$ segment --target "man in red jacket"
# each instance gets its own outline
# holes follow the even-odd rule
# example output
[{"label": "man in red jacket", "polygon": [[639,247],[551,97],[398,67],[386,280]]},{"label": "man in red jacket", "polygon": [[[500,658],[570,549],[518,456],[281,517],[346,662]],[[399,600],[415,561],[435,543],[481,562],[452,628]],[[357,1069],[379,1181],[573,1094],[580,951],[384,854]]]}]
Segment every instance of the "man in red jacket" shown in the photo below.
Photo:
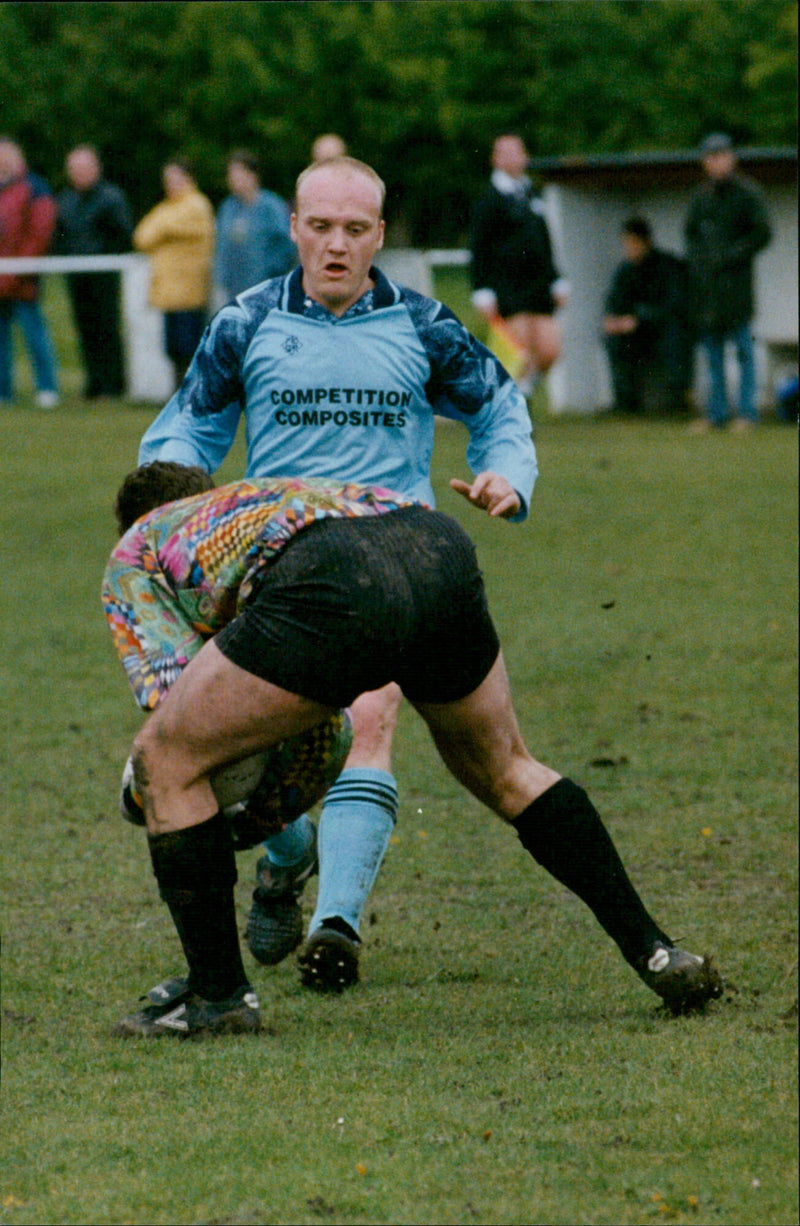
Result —
[{"label": "man in red jacket", "polygon": [[[0,136],[0,257],[37,257],[47,252],[55,226],[57,204],[45,181],[28,171],[23,152],[14,140]],[[54,408],[58,402],[54,352],[38,300],[38,277],[30,275],[0,274],[0,402],[11,402],[13,395],[11,329],[14,321],[21,327],[29,350],[37,387],[37,404],[42,408]]]}]

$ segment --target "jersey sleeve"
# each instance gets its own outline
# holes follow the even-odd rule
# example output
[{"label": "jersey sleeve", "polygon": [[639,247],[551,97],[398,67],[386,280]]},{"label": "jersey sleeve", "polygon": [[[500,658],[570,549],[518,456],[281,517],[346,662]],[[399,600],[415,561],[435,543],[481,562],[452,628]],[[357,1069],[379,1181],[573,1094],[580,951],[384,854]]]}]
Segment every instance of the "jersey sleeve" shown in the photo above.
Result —
[{"label": "jersey sleeve", "polygon": [[212,416],[195,417],[184,409],[176,393],[146,431],[141,441],[138,458],[140,466],[158,460],[199,467],[212,474],[219,469],[234,442],[241,412],[241,405],[234,401]]},{"label": "jersey sleeve", "polygon": [[520,521],[526,518],[538,470],[527,404],[512,378],[493,354],[469,332],[451,311],[440,303],[409,291],[406,295],[410,311],[430,364],[431,373],[427,391],[429,401],[437,414],[463,422],[470,434],[466,460],[474,474],[492,470],[507,479],[520,497],[522,507],[511,520]]},{"label": "jersey sleeve", "polygon": [[249,342],[249,321],[240,308],[234,305],[221,310],[207,327],[182,384],[145,433],[140,444],[138,463],[143,464],[159,460],[199,466],[212,474],[219,468],[234,442],[244,400],[241,372],[243,359]]},{"label": "jersey sleeve", "polygon": [[134,563],[119,554],[119,546],[107,566],[102,587],[102,603],[114,645],[137,703],[143,710],[152,710],[157,706],[190,660],[202,647],[204,640],[182,609],[176,597],[162,580],[154,557],[145,549]]},{"label": "jersey sleeve", "polygon": [[[526,403],[513,381],[509,376],[477,414],[463,418],[470,435],[466,456],[468,465],[474,474],[491,471],[505,477],[520,497],[522,507],[514,516],[509,517],[512,522],[520,522],[527,518],[530,502],[538,472],[537,457],[531,434],[531,424]],[[452,412],[453,417],[462,416]]]}]

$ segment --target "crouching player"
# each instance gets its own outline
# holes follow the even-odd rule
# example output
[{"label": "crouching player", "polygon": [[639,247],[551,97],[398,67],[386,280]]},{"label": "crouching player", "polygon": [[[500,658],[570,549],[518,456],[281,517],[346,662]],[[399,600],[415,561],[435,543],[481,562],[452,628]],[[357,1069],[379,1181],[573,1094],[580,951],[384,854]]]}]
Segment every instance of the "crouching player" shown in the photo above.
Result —
[{"label": "crouching player", "polygon": [[[215,489],[211,477],[201,469],[158,462],[139,468],[126,479],[116,498],[115,513],[120,531],[125,537],[107,571],[103,599],[114,642],[138,704],[148,712],[156,707],[184,667],[210,637],[234,615],[243,580],[316,515],[369,513],[362,503],[343,496],[346,487],[304,486],[301,499],[293,482],[243,483],[204,504],[201,517],[188,519],[179,512],[176,523],[168,513],[129,534],[135,521],[161,504]],[[341,711],[325,722],[269,750],[223,767],[211,776],[212,790],[227,815],[237,851],[254,845],[271,833],[280,856],[280,830],[320,799],[340,773],[353,739],[350,711]],[[130,758],[123,774],[120,811],[125,820],[144,827],[146,821],[133,781],[133,764]],[[261,547],[252,558],[249,551],[257,540]],[[386,504],[388,510],[396,506],[393,493]],[[380,496],[374,505],[384,507]]]},{"label": "crouching player", "polygon": [[[638,975],[675,1013],[699,1007],[722,993],[722,981],[710,961],[677,948],[644,907],[600,818],[583,789],[531,757],[520,736],[496,632],[491,621],[473,545],[450,517],[376,488],[268,478],[220,488],[159,508],[134,525],[114,550],[104,581],[105,609],[121,649],[120,624],[139,630],[163,601],[165,575],[176,569],[189,590],[213,561],[205,547],[208,523],[218,522],[231,567],[216,569],[208,642],[186,663],[133,742],[134,784],[143,806],[154,873],[183,947],[189,975],[154,988],[150,1005],[123,1019],[115,1029],[120,1036],[258,1031],[259,1005],[242,963],[234,908],[235,844],[211,782],[218,769],[326,723],[357,696],[395,681],[426,722],[444,762],[461,783],[514,829],[528,853],[587,904]],[[171,498],[169,471],[180,467],[164,464],[162,489],[153,491],[153,505]],[[168,603],[170,613],[185,601],[180,590]],[[150,547],[146,559],[137,542],[144,536]],[[155,668],[171,668],[163,653]],[[202,600],[196,604],[198,617],[207,615]]]}]

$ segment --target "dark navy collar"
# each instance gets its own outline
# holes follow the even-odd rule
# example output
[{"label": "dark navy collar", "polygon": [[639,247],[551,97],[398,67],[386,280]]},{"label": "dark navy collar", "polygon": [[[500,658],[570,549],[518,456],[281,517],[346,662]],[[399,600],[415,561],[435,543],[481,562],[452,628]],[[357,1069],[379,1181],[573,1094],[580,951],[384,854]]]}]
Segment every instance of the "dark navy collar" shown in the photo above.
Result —
[{"label": "dark navy collar", "polygon": [[[354,310],[370,294],[372,303],[353,313],[364,313],[394,305],[400,299],[400,292],[377,267],[372,266],[369,274],[374,283],[374,287],[367,291],[349,310]],[[287,278],[286,295],[286,308],[290,313],[305,314],[307,309],[307,301],[302,284],[302,267],[298,266]],[[321,304],[315,304],[320,310],[325,311]]]}]

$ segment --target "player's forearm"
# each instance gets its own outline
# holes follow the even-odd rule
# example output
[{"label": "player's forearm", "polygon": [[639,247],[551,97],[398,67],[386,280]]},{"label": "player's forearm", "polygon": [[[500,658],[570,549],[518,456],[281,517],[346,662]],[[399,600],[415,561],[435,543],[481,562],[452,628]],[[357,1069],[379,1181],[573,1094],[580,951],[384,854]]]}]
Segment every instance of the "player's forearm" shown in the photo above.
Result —
[{"label": "player's forearm", "polygon": [[182,405],[177,394],[168,403],[143,436],[139,449],[138,464],[144,464],[159,460],[197,466],[212,474],[220,467],[234,441],[240,412],[239,404],[230,404],[220,412],[202,416],[192,413],[190,409]]},{"label": "player's forearm", "polygon": [[470,439],[467,451],[467,461],[474,474],[489,471],[503,476],[520,498],[521,507],[510,519],[515,523],[526,518],[538,471],[536,451],[531,435],[531,426],[525,400],[509,379],[492,401],[471,424]]}]

